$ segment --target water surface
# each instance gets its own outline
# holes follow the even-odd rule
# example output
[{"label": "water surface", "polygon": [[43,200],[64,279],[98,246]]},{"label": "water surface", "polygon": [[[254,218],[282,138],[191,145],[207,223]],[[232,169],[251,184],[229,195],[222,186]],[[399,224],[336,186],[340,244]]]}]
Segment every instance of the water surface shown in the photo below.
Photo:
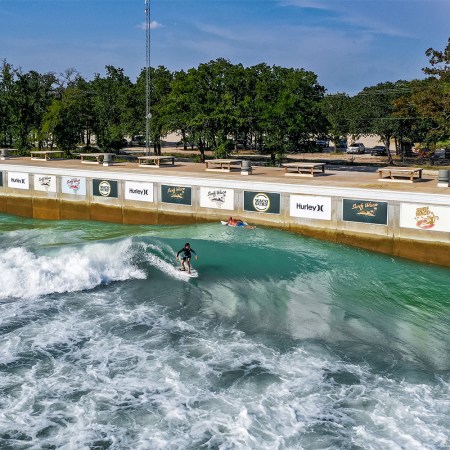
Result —
[{"label": "water surface", "polygon": [[[11,449],[196,449],[200,448],[223,449],[442,449],[450,447],[449,419],[450,415],[450,271],[269,229],[235,229],[214,224],[170,227],[128,226],[76,221],[46,222],[0,215],[0,448]],[[191,280],[178,270],[175,254],[188,240],[200,256],[195,264],[200,276]]]}]

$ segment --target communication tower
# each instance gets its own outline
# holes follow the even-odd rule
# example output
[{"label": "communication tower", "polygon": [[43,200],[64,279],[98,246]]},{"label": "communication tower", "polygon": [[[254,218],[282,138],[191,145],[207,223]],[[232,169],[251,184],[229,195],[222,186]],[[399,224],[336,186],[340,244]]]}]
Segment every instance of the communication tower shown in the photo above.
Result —
[{"label": "communication tower", "polygon": [[150,66],[151,62],[150,41],[150,26],[151,22],[150,20],[151,16],[150,11],[150,0],[145,0],[146,29],[146,78],[145,76],[146,84],[146,114],[145,118],[146,126],[146,155],[150,154],[150,134],[151,104],[150,81]]}]

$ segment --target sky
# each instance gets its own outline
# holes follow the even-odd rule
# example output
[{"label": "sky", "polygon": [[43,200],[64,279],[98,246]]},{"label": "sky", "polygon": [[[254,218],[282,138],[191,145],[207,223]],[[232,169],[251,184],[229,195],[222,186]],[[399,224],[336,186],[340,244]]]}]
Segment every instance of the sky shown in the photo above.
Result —
[{"label": "sky", "polygon": [[[163,65],[170,70],[184,70],[221,57],[248,67],[261,63],[310,70],[317,74],[319,83],[325,87],[328,93],[345,92],[353,96],[365,87],[382,82],[423,78],[422,68],[427,66],[426,49],[444,50],[450,34],[450,0],[151,0],[151,66]],[[76,68],[86,79],[92,79],[95,73],[104,74],[106,64],[122,68],[133,81],[145,66],[145,23],[144,0],[0,0],[0,58],[25,71],[32,70],[61,73],[70,68]]]}]

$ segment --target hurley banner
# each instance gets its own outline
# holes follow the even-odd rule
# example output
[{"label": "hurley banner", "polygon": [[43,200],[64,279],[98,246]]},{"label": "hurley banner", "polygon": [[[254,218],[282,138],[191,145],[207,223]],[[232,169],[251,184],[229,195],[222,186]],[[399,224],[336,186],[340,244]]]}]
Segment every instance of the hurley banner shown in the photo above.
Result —
[{"label": "hurley banner", "polygon": [[216,188],[200,187],[200,206],[204,208],[210,208],[226,210],[234,210],[234,189],[228,189]]},{"label": "hurley banner", "polygon": [[326,220],[331,220],[331,197],[312,196],[300,195],[290,195],[290,216],[295,217],[315,219]]},{"label": "hurley banner", "polygon": [[13,188],[27,190],[29,189],[29,173],[8,172],[8,186],[9,188]]},{"label": "hurley banner", "polygon": [[113,198],[118,198],[118,181],[107,180],[93,179],[93,195],[96,196],[106,197]]},{"label": "hurley banner", "polygon": [[75,195],[86,196],[86,179],[82,177],[72,176],[71,177],[67,176],[63,176],[61,179],[61,189],[62,193],[66,194]]},{"label": "hurley banner", "polygon": [[125,199],[129,200],[149,202],[153,202],[153,183],[134,182],[130,181],[125,181]]},{"label": "hurley banner", "polygon": [[343,220],[353,222],[367,223],[383,225],[387,225],[388,215],[388,203],[375,201],[365,200],[343,199]]},{"label": "hurley banner", "polygon": [[426,230],[446,232],[450,232],[450,207],[425,204],[412,204],[402,203],[400,206],[400,227],[421,230]]},{"label": "hurley banner", "polygon": [[249,191],[244,191],[244,210],[246,211],[263,213],[274,214],[280,214],[280,194],[276,193],[255,192]]},{"label": "hurley banner", "polygon": [[179,204],[186,205],[191,205],[192,201],[191,197],[192,195],[192,191],[191,187],[177,186],[165,185],[161,185],[161,201],[165,203]]},{"label": "hurley banner", "polygon": [[54,192],[54,194],[57,190],[56,180],[56,176],[50,175],[38,174],[34,174],[34,190],[39,191],[50,192]]}]

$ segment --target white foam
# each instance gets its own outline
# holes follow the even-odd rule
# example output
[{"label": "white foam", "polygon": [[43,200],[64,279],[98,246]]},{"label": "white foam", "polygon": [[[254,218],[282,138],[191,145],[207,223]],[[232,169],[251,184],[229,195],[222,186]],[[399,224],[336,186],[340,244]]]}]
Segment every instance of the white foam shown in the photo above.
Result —
[{"label": "white foam", "polygon": [[91,288],[114,281],[121,281],[129,279],[141,279],[146,278],[144,272],[133,265],[131,261],[133,253],[131,239],[126,239],[119,242],[88,244],[82,247],[64,247],[59,250],[47,255],[38,255],[22,247],[11,248],[0,254],[0,299],[13,298],[35,298],[47,294],[79,291]]}]

